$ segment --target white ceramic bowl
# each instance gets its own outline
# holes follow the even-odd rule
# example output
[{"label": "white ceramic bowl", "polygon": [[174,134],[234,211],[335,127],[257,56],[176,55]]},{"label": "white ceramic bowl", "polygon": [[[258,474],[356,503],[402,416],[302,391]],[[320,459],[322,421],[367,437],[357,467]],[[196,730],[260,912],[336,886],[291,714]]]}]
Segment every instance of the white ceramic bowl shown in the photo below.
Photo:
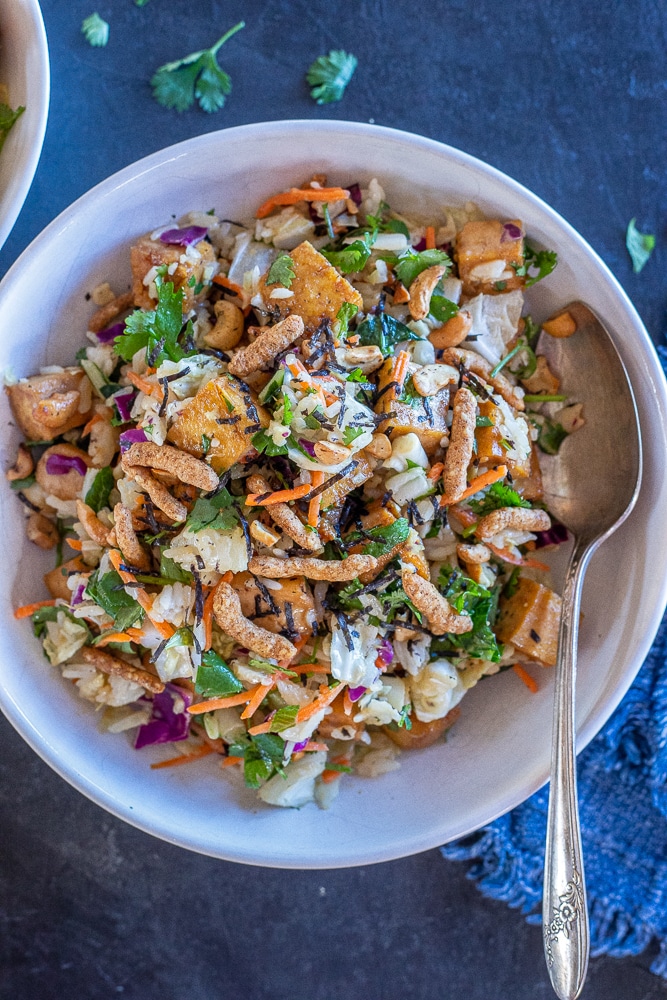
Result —
[{"label": "white ceramic bowl", "polygon": [[[626,523],[595,557],[586,578],[581,635],[578,704],[580,748],[592,738],[623,696],[645,656],[660,620],[666,596],[667,534],[664,512],[667,507],[667,387],[647,333],[623,291],[595,253],[553,210],[512,180],[467,155],[430,140],[392,130],[355,123],[303,121],[244,126],[195,138],[150,156],[98,185],[59,217],[28,248],[0,285],[0,366],[26,376],[45,363],[69,363],[82,342],[90,307],[84,294],[103,279],[123,288],[129,278],[128,247],[133,238],[188,210],[213,208],[224,217],[250,216],[269,194],[295,184],[313,172],[326,172],[333,183],[380,178],[393,207],[423,213],[440,206],[474,200],[490,215],[523,219],[530,238],[559,252],[560,263],[553,276],[530,291],[529,304],[538,319],[576,297],[588,302],[609,328],[630,374],[637,397],[645,444],[645,474],[639,503]],[[403,756],[401,769],[375,780],[344,779],[340,796],[327,813],[310,806],[296,812],[265,807],[210,760],[175,770],[150,771],[151,751],[135,752],[125,738],[100,733],[93,712],[47,663],[26,622],[14,622],[11,609],[43,595],[41,573],[53,563],[24,539],[22,510],[7,488],[0,495],[5,552],[0,583],[0,612],[4,639],[0,655],[0,702],[7,717],[41,756],[66,779],[103,807],[146,831],[191,849],[230,860],[282,867],[336,867],[387,860],[425,850],[472,831],[522,801],[547,779],[552,700],[549,673],[544,671],[540,693],[532,696],[511,672],[482,682],[465,698],[461,717],[446,744]],[[3,468],[12,463],[18,438],[5,399],[0,417]]]},{"label": "white ceramic bowl", "polygon": [[12,128],[0,155],[0,247],[4,243],[14,224],[26,198],[36,170],[43,143],[48,112],[50,87],[48,48],[41,12],[37,0],[11,0],[0,5],[0,82],[8,87],[10,107],[24,106],[26,110]]}]

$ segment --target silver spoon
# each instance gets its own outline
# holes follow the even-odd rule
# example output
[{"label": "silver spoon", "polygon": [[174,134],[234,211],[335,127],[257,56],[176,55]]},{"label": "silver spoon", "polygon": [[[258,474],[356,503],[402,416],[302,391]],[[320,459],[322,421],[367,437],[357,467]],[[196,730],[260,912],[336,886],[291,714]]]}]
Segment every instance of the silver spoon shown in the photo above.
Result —
[{"label": "silver spoon", "polygon": [[541,461],[547,509],[574,535],[574,545],[564,584],[555,685],[550,790],[545,857],[543,901],[543,938],[548,969],[554,991],[561,1000],[576,1000],[584,986],[589,954],[589,928],[577,800],[575,756],[575,687],[580,603],[583,581],[591,555],[625,520],[636,502],[641,480],[642,460],[641,439],[635,401],[626,370],[607,331],[587,306],[577,301],[566,307],[578,327],[569,339],[557,339],[542,333],[538,348],[558,374],[570,400],[584,403],[585,426],[563,442],[558,456]]}]

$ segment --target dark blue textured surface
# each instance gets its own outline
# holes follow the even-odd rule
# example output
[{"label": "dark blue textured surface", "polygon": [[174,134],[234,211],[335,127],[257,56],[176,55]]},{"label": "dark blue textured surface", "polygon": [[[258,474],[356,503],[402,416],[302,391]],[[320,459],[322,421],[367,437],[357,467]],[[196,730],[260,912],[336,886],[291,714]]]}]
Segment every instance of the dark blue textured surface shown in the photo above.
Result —
[{"label": "dark blue textured surface", "polygon": [[[487,0],[416,3],[405,0],[364,0],[347,4],[310,0],[198,0],[152,0],[141,10],[129,0],[42,0],[52,59],[53,97],[44,153],[26,206],[0,255],[0,274],[55,215],[96,182],[141,156],[197,133],[246,122],[293,117],[346,118],[408,129],[450,143],[501,168],[543,197],[587,238],[627,289],[656,342],[664,334],[667,285],[665,270],[667,187],[665,8],[660,0],[588,4],[552,0],[516,7]],[[367,869],[332,872],[271,872],[215,862],[158,842],[116,821],[69,788],[0,719],[0,827],[3,832],[0,865],[0,997],[4,1000],[103,1000],[120,995],[145,1000],[329,1000],[334,997],[369,1000],[545,1000],[552,996],[543,964],[540,932],[501,903],[484,899],[464,877],[463,865],[444,862],[437,852]],[[153,103],[147,81],[156,66],[207,45],[242,17],[248,25],[220,54],[235,88],[226,108],[212,117],[194,109],[180,116]],[[667,995],[666,986],[647,971],[651,953],[639,959],[594,960],[583,1000],[656,1000]],[[342,103],[319,109],[310,99],[302,76],[311,59],[332,47],[346,47],[359,57],[359,67]],[[625,226],[634,215],[641,229],[657,233],[659,246],[641,276],[634,276],[624,246]],[[95,9],[112,24],[108,48],[90,49],[79,34],[80,21]]]}]

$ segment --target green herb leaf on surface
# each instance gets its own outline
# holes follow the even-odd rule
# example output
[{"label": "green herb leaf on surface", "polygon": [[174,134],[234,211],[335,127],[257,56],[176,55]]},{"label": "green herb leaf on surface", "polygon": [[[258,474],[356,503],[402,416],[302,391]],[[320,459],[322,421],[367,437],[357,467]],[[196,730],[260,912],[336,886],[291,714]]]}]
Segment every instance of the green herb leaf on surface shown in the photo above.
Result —
[{"label": "green herb leaf on surface", "polygon": [[1,150],[12,127],[25,110],[25,106],[20,106],[13,110],[6,104],[0,102],[0,150]]},{"label": "green herb leaf on surface", "polygon": [[407,540],[410,530],[408,519],[400,517],[390,524],[375,527],[370,529],[366,532],[365,537],[371,536],[373,540],[364,545],[363,554],[373,556],[377,558],[388,553],[397,545]]},{"label": "green herb leaf on surface", "polygon": [[460,570],[447,566],[441,568],[438,580],[438,587],[448,602],[457,613],[469,615],[473,623],[472,631],[458,635],[436,637],[431,644],[431,654],[439,655],[461,649],[471,658],[479,658],[497,662],[501,656],[501,650],[491,627],[496,618],[499,588],[494,588],[494,592],[488,590],[468,577]]},{"label": "green herb leaf on surface", "polygon": [[115,479],[111,468],[105,467],[97,473],[93,482],[85,497],[85,502],[97,514],[104,507],[109,507],[109,498],[111,491],[115,485]]},{"label": "green herb leaf on surface", "polygon": [[362,270],[371,253],[372,240],[368,234],[339,250],[328,250],[324,248],[320,251],[326,259],[343,274],[355,273]]},{"label": "green herb leaf on surface", "polygon": [[[145,347],[147,359],[156,368],[163,360],[180,361],[187,355],[177,342],[183,326],[183,293],[181,289],[175,290],[173,282],[165,282],[159,274],[154,282],[158,293],[158,303],[155,310],[135,310],[125,321],[125,332],[114,339],[114,352],[126,361],[130,361],[136,352]],[[185,332],[186,339],[191,334],[192,325],[190,321]]]},{"label": "green herb leaf on surface", "polygon": [[513,507],[530,508],[531,504],[505,483],[499,481],[494,483],[482,494],[477,494],[469,500],[469,505],[475,514],[482,516],[495,510],[506,507]]},{"label": "green herb leaf on surface", "polygon": [[181,112],[190,107],[196,99],[204,111],[211,113],[223,107],[226,99],[231,92],[231,79],[220,67],[217,62],[217,54],[222,45],[246,25],[241,21],[222,36],[211,48],[193,53],[179,60],[165,64],[156,71],[151,80],[154,98],[163,106]]},{"label": "green herb leaf on surface", "polygon": [[525,287],[530,287],[553,272],[557,264],[557,255],[556,251],[545,250],[537,251],[526,242],[524,246],[524,265],[511,265],[518,276],[526,277]]},{"label": "green herb leaf on surface", "polygon": [[446,252],[435,249],[417,251],[410,247],[398,254],[383,255],[382,259],[392,265],[397,278],[408,288],[416,277],[429,267],[440,264],[446,266],[445,277],[452,264]]},{"label": "green herb leaf on surface", "polygon": [[193,581],[192,573],[185,569],[169,557],[165,555],[162,549],[160,559],[160,575],[165,581],[172,582],[179,582],[191,584]]},{"label": "green herb leaf on surface", "polygon": [[90,577],[86,588],[85,595],[94,601],[108,613],[114,620],[114,624],[117,631],[122,631],[144,620],[144,610],[133,597],[127,594],[123,587],[123,583],[118,573],[113,570],[101,576],[98,569]]},{"label": "green herb leaf on surface", "polygon": [[404,341],[421,339],[411,329],[387,313],[382,312],[368,316],[356,329],[359,339],[359,346],[369,346],[374,345],[379,347],[384,357],[392,355],[397,344]]},{"label": "green herb leaf on surface", "polygon": [[331,50],[328,55],[319,56],[310,66],[306,75],[307,82],[311,88],[311,97],[320,105],[340,101],[350,81],[358,63],[357,57],[342,50]]},{"label": "green herb leaf on surface", "polygon": [[656,239],[655,235],[641,233],[636,227],[636,218],[633,218],[628,225],[626,235],[626,246],[632,260],[634,273],[640,273],[650,257],[652,252],[655,247]]},{"label": "green herb leaf on surface", "polygon": [[347,336],[349,327],[349,321],[358,313],[359,308],[355,303],[345,302],[341,306],[336,317],[339,325],[338,332],[339,338],[343,339]]},{"label": "green herb leaf on surface", "polygon": [[224,487],[213,497],[199,497],[187,519],[186,526],[195,533],[206,528],[224,531],[228,531],[235,527],[239,519],[233,496]]},{"label": "green herb leaf on surface", "polygon": [[224,660],[214,650],[209,650],[202,655],[202,661],[197,671],[195,690],[206,699],[220,697],[225,697],[239,693],[243,690],[243,686]]},{"label": "green herb leaf on surface", "polygon": [[107,45],[110,31],[109,25],[96,11],[82,21],[81,30],[89,44],[94,47],[103,47]]}]

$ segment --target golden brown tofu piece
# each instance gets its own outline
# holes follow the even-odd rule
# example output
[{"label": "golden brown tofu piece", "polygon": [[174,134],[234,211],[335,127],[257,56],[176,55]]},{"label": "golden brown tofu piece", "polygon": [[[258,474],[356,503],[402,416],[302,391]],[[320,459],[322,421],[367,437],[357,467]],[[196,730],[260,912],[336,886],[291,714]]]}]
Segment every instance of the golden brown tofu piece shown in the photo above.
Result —
[{"label": "golden brown tofu piece", "polygon": [[[505,224],[499,220],[469,221],[457,235],[455,254],[464,295],[470,297],[483,293],[496,294],[520,288],[525,284],[525,277],[517,275],[515,268],[524,266],[523,237],[511,238],[519,231],[523,234],[523,226],[521,220],[511,220]],[[492,268],[495,262],[504,262],[504,267]]]},{"label": "golden brown tofu piece", "polygon": [[376,464],[374,460],[360,453],[355,458],[356,465],[349,473],[335,483],[321,494],[321,510],[325,511],[332,507],[339,509],[348,493],[362,485],[372,476]]},{"label": "golden brown tofu piece", "polygon": [[479,400],[478,405],[481,417],[492,421],[491,426],[481,426],[476,428],[475,434],[477,449],[477,457],[480,464],[500,461],[506,465],[513,477],[520,480],[530,476],[532,471],[532,459],[521,461],[512,458],[508,453],[508,449],[503,446],[503,433],[500,427],[502,420],[502,412],[496,404],[489,400]]},{"label": "golden brown tofu piece", "polygon": [[200,457],[205,455],[203,435],[211,442],[206,456],[213,469],[220,474],[242,459],[252,449],[252,437],[261,428],[268,427],[269,415],[258,401],[254,393],[239,380],[230,375],[221,375],[204,385],[174,420],[167,436],[169,441],[190,454]]},{"label": "golden brown tofu piece", "polygon": [[262,282],[262,294],[267,307],[276,313],[280,319],[290,314],[296,314],[302,318],[307,332],[313,332],[324,318],[334,322],[343,303],[347,302],[356,304],[360,310],[363,306],[362,296],[353,287],[307,240],[291,251],[290,255],[294,263],[294,278],[289,289],[294,293],[288,299],[271,299],[270,295],[272,290],[281,286],[266,286],[264,278]]},{"label": "golden brown tofu piece", "polygon": [[[264,595],[254,575],[248,572],[234,574],[232,586],[239,596],[243,615],[273,633],[296,631],[300,634],[312,634],[316,621],[313,596],[304,576],[270,582],[280,584],[279,588],[266,588]],[[266,594],[278,610],[277,614],[270,608]]]},{"label": "golden brown tofu piece", "polygon": [[495,633],[500,642],[512,644],[523,656],[546,665],[556,665],[562,599],[550,589],[530,579],[521,577],[514,594],[508,598],[501,598]]},{"label": "golden brown tofu piece", "polygon": [[34,376],[7,387],[11,409],[20,428],[29,440],[38,441],[51,439],[85,423],[90,416],[92,409],[92,396],[90,384],[82,369],[72,367],[56,373]]},{"label": "golden brown tofu piece", "polygon": [[132,287],[135,307],[149,310],[155,308],[156,302],[149,294],[148,286],[144,285],[144,279],[152,267],[177,265],[173,273],[167,275],[166,280],[173,282],[175,289],[183,290],[183,313],[187,312],[207,293],[204,289],[197,295],[193,294],[195,286],[203,282],[204,268],[215,260],[215,253],[211,244],[203,240],[193,246],[201,254],[201,259],[181,263],[181,257],[185,254],[186,247],[179,245],[168,245],[147,236],[140,239],[130,250],[130,260],[133,279]]},{"label": "golden brown tofu piece", "polygon": [[[378,373],[378,390],[381,394],[375,408],[377,413],[393,413],[392,417],[378,426],[378,432],[387,434],[392,441],[397,437],[412,432],[418,436],[424,449],[429,456],[433,454],[439,446],[442,438],[448,433],[446,417],[450,401],[450,389],[446,387],[436,394],[427,398],[414,395],[410,402],[395,400],[392,389],[382,392],[392,381],[393,359],[388,358]],[[406,384],[410,376],[421,367],[410,363],[407,368]]]},{"label": "golden brown tofu piece", "polygon": [[533,442],[531,449],[530,463],[528,476],[524,478],[518,478],[515,484],[517,491],[526,499],[532,502],[541,501],[544,496],[543,481],[539,461],[539,457],[537,446]]}]

